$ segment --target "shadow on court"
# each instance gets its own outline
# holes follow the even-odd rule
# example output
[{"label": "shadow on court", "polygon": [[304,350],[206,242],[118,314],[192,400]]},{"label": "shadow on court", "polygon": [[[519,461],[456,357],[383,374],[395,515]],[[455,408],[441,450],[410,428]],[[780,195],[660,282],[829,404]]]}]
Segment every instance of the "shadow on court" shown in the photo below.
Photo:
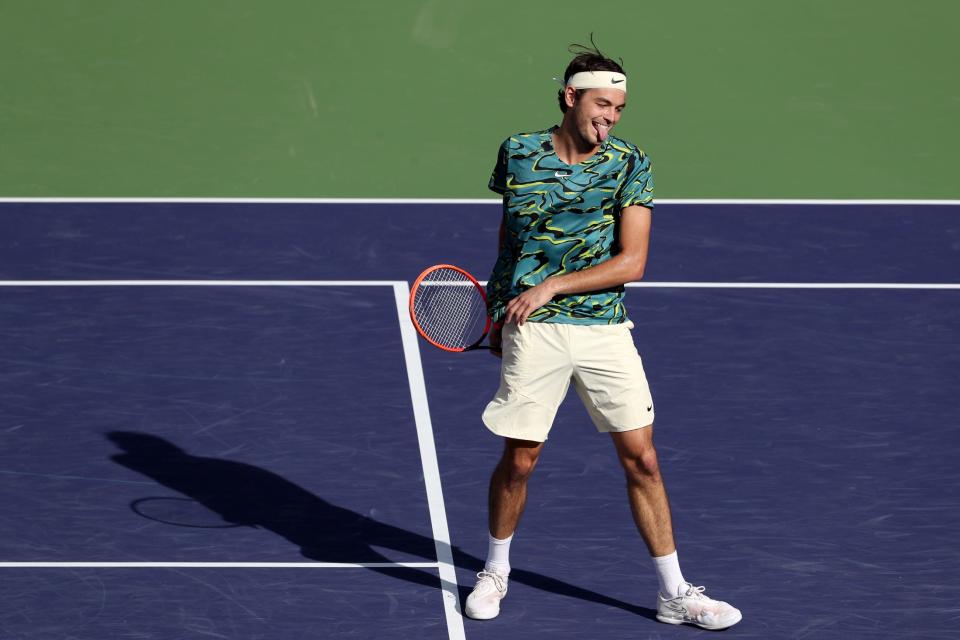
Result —
[{"label": "shadow on court", "polygon": [[[249,464],[216,458],[193,456],[167,440],[148,433],[112,431],[105,436],[124,452],[110,457],[113,461],[189,498],[233,526],[246,526],[267,529],[297,546],[305,558],[321,562],[366,563],[393,562],[373,547],[381,547],[436,561],[436,547],[433,539],[373,519],[333,504],[274,473]],[[540,590],[615,608],[653,619],[656,611],[635,605],[537,573],[515,568],[511,573],[511,580]],[[440,588],[440,583],[434,571],[395,567],[370,570],[431,588]],[[455,547],[452,551],[455,564],[461,567],[481,567],[484,561]],[[171,526],[197,527],[194,523],[159,520]],[[460,586],[461,603],[473,585]],[[130,506],[139,515],[146,517],[137,507],[138,500]]]}]

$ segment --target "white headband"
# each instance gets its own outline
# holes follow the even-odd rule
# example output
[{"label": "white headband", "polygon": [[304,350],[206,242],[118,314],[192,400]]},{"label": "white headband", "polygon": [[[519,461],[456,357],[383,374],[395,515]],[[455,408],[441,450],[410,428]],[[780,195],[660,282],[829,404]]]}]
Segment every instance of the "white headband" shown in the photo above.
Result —
[{"label": "white headband", "polygon": [[570,77],[565,86],[569,86],[578,89],[601,88],[610,88],[620,90],[626,93],[626,76],[621,73],[606,71],[587,71],[576,73]]}]

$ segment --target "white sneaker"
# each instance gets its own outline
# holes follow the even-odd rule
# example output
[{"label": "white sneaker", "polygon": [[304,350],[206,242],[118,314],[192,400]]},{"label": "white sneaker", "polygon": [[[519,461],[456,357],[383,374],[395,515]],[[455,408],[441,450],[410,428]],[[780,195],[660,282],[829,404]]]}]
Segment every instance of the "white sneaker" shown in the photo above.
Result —
[{"label": "white sneaker", "polygon": [[487,571],[482,571],[477,574],[478,581],[470,595],[466,598],[465,611],[467,616],[474,619],[483,620],[495,618],[499,614],[500,602],[507,594],[508,577]]},{"label": "white sneaker", "polygon": [[701,586],[696,587],[689,583],[683,583],[678,590],[678,595],[672,598],[664,598],[662,594],[658,594],[658,611],[656,616],[659,621],[670,624],[692,624],[705,629],[714,630],[724,629],[734,625],[742,619],[742,615],[740,611],[726,602],[711,599],[704,594],[705,587]]}]

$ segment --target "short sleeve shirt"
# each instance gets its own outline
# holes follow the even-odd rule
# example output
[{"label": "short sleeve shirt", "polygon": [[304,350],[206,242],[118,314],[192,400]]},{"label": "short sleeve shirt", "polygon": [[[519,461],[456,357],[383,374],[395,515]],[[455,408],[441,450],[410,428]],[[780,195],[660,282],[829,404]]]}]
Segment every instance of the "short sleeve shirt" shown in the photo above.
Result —
[{"label": "short sleeve shirt", "polygon": [[[489,184],[490,189],[503,195],[504,238],[487,287],[489,312],[495,321],[501,320],[509,300],[551,276],[573,272],[597,265],[616,255],[620,212],[631,204],[653,208],[653,180],[649,158],[633,144],[612,136],[604,141],[594,156],[577,165],[567,165],[560,160],[553,149],[552,135],[556,127],[547,130],[514,135],[503,142]],[[558,296],[530,315],[527,321],[582,324],[614,324],[627,321],[623,285],[599,291]]]}]

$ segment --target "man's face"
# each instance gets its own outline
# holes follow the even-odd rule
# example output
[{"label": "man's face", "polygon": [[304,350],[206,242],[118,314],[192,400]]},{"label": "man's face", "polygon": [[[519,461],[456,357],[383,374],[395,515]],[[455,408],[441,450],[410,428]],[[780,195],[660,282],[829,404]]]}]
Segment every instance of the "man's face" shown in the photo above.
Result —
[{"label": "man's face", "polygon": [[616,89],[599,88],[585,89],[578,98],[573,89],[568,87],[566,99],[569,107],[567,115],[572,116],[576,131],[587,145],[596,146],[603,142],[613,127],[619,120],[623,109],[626,105],[626,96],[624,92]]}]

